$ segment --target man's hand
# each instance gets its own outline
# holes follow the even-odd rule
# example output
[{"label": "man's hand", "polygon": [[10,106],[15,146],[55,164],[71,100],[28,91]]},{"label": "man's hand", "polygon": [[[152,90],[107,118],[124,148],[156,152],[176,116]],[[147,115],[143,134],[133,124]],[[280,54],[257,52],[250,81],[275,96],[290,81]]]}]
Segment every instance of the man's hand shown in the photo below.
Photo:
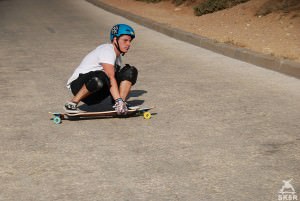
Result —
[{"label": "man's hand", "polygon": [[126,115],[128,111],[128,109],[125,102],[124,102],[122,98],[119,98],[115,100],[115,105],[113,107],[119,116],[120,115]]}]

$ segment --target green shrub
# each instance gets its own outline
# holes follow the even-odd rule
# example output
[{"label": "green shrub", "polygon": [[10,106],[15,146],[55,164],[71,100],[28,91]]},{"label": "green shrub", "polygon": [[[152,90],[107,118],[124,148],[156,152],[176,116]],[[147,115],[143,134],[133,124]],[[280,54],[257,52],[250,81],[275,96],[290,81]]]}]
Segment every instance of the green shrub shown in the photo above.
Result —
[{"label": "green shrub", "polygon": [[256,16],[263,16],[268,15],[268,14],[273,12],[280,11],[287,13],[291,11],[300,11],[300,1],[298,0],[270,0],[266,2],[260,7],[256,14]]},{"label": "green shrub", "polygon": [[172,0],[172,3],[176,5],[177,6],[178,6],[184,3],[186,0]]},{"label": "green shrub", "polygon": [[250,0],[208,0],[204,2],[199,4],[198,6],[194,7],[194,9],[195,15],[199,16],[221,10],[235,6],[235,5],[249,1]]}]

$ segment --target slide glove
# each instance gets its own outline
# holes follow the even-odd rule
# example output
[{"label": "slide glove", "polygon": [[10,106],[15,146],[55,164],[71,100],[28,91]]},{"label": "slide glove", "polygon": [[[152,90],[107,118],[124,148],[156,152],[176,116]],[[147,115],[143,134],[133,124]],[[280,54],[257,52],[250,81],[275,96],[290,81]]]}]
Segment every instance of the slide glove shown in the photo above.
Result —
[{"label": "slide glove", "polygon": [[120,115],[126,115],[128,111],[128,109],[125,102],[124,102],[122,98],[119,98],[115,100],[115,105],[113,107],[119,116]]}]

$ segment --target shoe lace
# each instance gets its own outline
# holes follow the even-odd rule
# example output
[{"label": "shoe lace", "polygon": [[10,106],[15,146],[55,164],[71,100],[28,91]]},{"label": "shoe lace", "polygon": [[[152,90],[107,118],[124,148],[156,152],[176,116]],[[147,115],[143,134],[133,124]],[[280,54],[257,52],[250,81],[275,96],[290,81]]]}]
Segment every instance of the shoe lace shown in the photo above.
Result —
[{"label": "shoe lace", "polygon": [[76,110],[77,108],[75,104],[69,103],[65,106],[69,109]]}]

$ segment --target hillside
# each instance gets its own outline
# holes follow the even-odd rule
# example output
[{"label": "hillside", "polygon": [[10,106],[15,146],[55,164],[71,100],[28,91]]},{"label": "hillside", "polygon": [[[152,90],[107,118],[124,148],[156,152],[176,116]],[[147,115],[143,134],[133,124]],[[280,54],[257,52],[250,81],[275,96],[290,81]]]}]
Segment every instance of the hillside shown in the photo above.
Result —
[{"label": "hillside", "polygon": [[285,9],[278,9],[278,4],[274,3],[269,4],[270,0],[251,0],[245,3],[240,4],[232,8],[200,16],[195,16],[193,8],[199,1],[194,1],[177,6],[166,0],[158,3],[148,3],[132,0],[100,0],[103,2],[113,6],[156,21],[170,25],[177,28],[203,36],[222,42],[231,44],[278,57],[300,62],[300,12],[299,5]]}]

